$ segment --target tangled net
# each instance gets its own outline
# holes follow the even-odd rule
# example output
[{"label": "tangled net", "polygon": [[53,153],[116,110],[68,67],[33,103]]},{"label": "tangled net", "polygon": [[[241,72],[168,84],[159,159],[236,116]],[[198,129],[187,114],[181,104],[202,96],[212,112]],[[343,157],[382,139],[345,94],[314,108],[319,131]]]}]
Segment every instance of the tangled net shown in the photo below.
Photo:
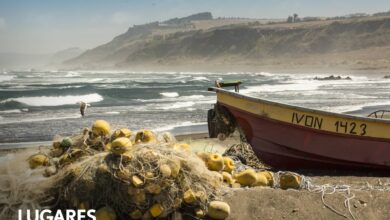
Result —
[{"label": "tangled net", "polygon": [[234,159],[238,162],[235,164],[240,164],[239,162],[246,166],[244,166],[240,169],[240,167],[237,167],[238,170],[240,170],[246,169],[249,167],[260,170],[270,168],[263,163],[259,160],[259,159],[255,154],[250,144],[243,142],[240,143],[231,145],[223,154],[223,156],[228,156]]},{"label": "tangled net", "polygon": [[0,219],[16,219],[18,210],[49,208],[55,210],[80,209],[112,210],[118,219],[135,219],[156,217],[161,218],[169,218],[178,211],[183,214],[204,216],[210,210],[209,206],[211,202],[219,199],[223,182],[221,174],[217,172],[209,170],[203,160],[190,150],[188,145],[177,143],[174,137],[170,133],[165,133],[158,136],[149,130],[143,130],[132,136],[130,129],[117,129],[112,135],[104,121],[100,124],[98,128],[86,129],[80,134],[65,138],[55,137],[52,148],[33,153],[30,151],[17,160],[8,160],[1,173],[5,174],[9,166],[21,163],[20,172],[15,174],[15,168],[0,183]]},{"label": "tangled net", "polygon": [[[218,197],[218,189],[222,183],[215,173],[207,169],[202,160],[197,157],[194,153],[187,151],[174,149],[162,144],[140,144],[133,149],[131,159],[127,161],[121,156],[117,156],[107,152],[98,153],[91,156],[87,156],[63,169],[58,175],[59,182],[58,186],[59,194],[57,203],[55,208],[63,209],[72,208],[79,208],[86,205],[90,208],[97,208],[110,205],[118,215],[124,217],[135,211],[146,213],[154,203],[160,204],[164,210],[161,217],[165,217],[177,210],[196,207],[205,210],[209,201]],[[184,193],[189,190],[193,192],[197,198],[196,202],[188,204],[183,201]],[[164,173],[164,166],[170,167],[171,174]],[[134,185],[134,179],[140,180],[139,185]]]}]

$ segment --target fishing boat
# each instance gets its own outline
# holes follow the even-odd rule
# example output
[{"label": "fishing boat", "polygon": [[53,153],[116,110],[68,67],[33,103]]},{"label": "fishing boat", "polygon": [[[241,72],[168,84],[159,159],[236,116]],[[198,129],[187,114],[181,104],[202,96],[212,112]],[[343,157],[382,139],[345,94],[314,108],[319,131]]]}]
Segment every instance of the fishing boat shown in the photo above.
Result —
[{"label": "fishing boat", "polygon": [[[290,105],[249,96],[238,93],[237,84],[234,92],[221,87],[228,85],[231,86],[236,83],[225,84],[216,82],[217,87],[208,88],[216,93],[218,106],[226,109],[233,118],[244,134],[247,141],[252,147],[257,156],[265,163],[278,169],[367,169],[390,170],[390,120],[381,118],[363,117],[329,112]],[[378,112],[372,115],[377,116]]]}]

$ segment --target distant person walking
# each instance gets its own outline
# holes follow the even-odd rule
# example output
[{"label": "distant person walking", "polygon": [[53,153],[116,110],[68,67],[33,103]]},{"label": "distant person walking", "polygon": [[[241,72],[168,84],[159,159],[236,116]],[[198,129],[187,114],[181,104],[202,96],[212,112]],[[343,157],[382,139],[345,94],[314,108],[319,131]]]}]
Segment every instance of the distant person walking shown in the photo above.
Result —
[{"label": "distant person walking", "polygon": [[84,117],[87,107],[92,106],[89,104],[81,101],[77,103],[80,105],[80,112],[82,117]]}]

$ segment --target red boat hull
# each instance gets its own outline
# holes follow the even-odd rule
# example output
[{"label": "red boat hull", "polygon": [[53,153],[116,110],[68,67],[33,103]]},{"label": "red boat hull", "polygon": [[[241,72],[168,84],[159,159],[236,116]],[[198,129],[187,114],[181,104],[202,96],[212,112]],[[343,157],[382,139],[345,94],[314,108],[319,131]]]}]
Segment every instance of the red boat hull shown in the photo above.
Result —
[{"label": "red boat hull", "polygon": [[265,163],[278,169],[363,169],[390,170],[390,144],[389,140],[379,138],[355,136],[355,137],[313,129],[275,120],[257,115],[228,105],[223,103],[219,103],[229,109],[244,132],[248,141],[259,158]]}]

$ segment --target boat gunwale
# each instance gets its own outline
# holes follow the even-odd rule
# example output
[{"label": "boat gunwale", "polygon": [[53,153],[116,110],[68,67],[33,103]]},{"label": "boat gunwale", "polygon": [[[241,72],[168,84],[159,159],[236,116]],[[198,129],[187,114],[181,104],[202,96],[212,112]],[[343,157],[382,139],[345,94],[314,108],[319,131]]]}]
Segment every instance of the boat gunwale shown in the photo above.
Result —
[{"label": "boat gunwale", "polygon": [[[288,108],[295,110],[320,114],[337,117],[345,118],[349,119],[360,120],[370,122],[381,123],[390,124],[390,120],[386,119],[371,118],[346,114],[332,112],[315,109],[308,108],[282,103],[265,99],[242,94],[216,87],[211,87],[210,86],[209,91],[214,91],[218,93],[219,92],[234,96],[239,98],[243,98],[252,101],[259,103],[264,103],[281,107]],[[247,110],[243,109],[241,109],[245,111]]]},{"label": "boat gunwale", "polygon": [[312,132],[324,135],[336,136],[341,137],[347,138],[351,138],[363,140],[367,140],[383,142],[387,142],[390,140],[387,138],[378,137],[366,136],[362,136],[347,134],[340,133],[329,131],[310,128],[311,127],[299,126],[299,125],[283,121],[282,121],[268,117],[260,116],[262,115],[257,115],[251,112],[246,111],[242,109],[232,106],[228,104],[222,103],[222,105],[244,113],[252,116],[253,117],[258,117],[262,119],[262,120],[266,120],[273,123],[280,124],[284,126],[288,126],[293,128],[296,129],[303,129],[307,131],[308,132]]}]

